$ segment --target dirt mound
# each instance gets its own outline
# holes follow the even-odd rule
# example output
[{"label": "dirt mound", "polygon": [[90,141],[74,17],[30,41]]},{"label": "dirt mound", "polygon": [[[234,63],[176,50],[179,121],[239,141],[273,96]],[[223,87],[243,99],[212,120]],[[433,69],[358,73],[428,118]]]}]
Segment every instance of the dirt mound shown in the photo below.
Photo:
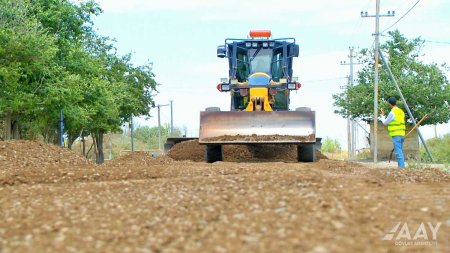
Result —
[{"label": "dirt mound", "polygon": [[0,141],[0,169],[17,168],[42,168],[55,167],[82,166],[91,165],[92,163],[81,156],[68,149],[59,147],[57,146],[36,141],[15,140],[13,141]]},{"label": "dirt mound", "polygon": [[215,137],[207,138],[204,140],[209,141],[237,141],[235,140],[242,141],[250,141],[254,142],[255,141],[264,142],[269,141],[267,142],[274,141],[291,141],[295,140],[302,141],[306,141],[313,140],[315,135],[303,136],[281,135],[275,134],[277,135],[255,135],[257,134],[249,135],[241,135],[237,134],[239,135],[226,135]]},{"label": "dirt mound", "polygon": [[232,162],[255,161],[273,161],[294,162],[296,161],[297,153],[296,146],[292,145],[283,145],[266,144],[262,145],[224,145],[223,151],[224,155],[224,160]]},{"label": "dirt mound", "polygon": [[6,142],[0,142],[0,186],[5,185],[30,184],[51,184],[80,182],[107,181],[133,179],[154,178],[165,176],[170,177],[174,173],[168,172],[163,175],[162,170],[174,161],[170,158],[165,156],[154,158],[148,153],[142,152],[137,152],[123,156],[113,161],[109,161],[102,165],[98,165],[85,159],[70,150],[49,144],[31,141],[10,141]]},{"label": "dirt mound", "polygon": [[135,152],[125,155],[111,161],[106,162],[104,166],[111,167],[119,167],[123,166],[132,167],[143,167],[157,163],[170,163],[172,160],[173,162],[172,158],[165,156],[161,156],[156,158],[152,157],[151,153],[142,151],[135,151]]},{"label": "dirt mound", "polygon": [[320,160],[321,159],[328,159],[328,157],[323,154],[319,151],[316,150],[316,159]]},{"label": "dirt mound", "polygon": [[[295,145],[285,145],[266,144],[262,145],[223,145],[223,149],[224,161],[232,162],[257,161],[272,161],[295,162],[297,157],[297,149]],[[179,143],[173,146],[168,152],[168,156],[179,161],[185,160],[198,161],[196,162],[204,161],[204,146],[199,144],[197,140],[192,140]],[[316,155],[317,159],[329,159],[317,150]]]},{"label": "dirt mound", "polygon": [[139,151],[135,151],[135,152],[125,155],[119,157],[119,158],[109,161],[107,161],[104,165],[116,167],[114,166],[131,165],[129,166],[147,164],[152,163],[155,158],[153,158],[149,152]]},{"label": "dirt mound", "polygon": [[197,140],[191,140],[175,144],[168,152],[167,156],[171,157],[172,159],[180,161],[185,160],[189,160],[198,162],[203,161],[204,161],[204,146],[199,144]]},{"label": "dirt mound", "polygon": [[96,165],[83,157],[68,149],[59,147],[54,145],[35,141],[16,140],[14,141],[0,141],[0,185],[13,185],[19,183],[53,183],[73,177],[75,171],[79,170],[86,171],[90,171]]}]

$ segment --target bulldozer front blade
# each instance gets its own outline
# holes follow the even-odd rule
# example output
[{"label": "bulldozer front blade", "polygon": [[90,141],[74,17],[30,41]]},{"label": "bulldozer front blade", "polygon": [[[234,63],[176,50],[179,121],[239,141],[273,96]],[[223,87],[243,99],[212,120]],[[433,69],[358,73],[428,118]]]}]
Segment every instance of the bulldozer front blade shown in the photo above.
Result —
[{"label": "bulldozer front blade", "polygon": [[265,111],[258,112],[254,111],[249,112],[245,111],[219,112],[221,111],[205,111],[200,113],[200,125],[199,144],[259,144],[269,143],[290,144],[315,143],[315,111],[275,111],[271,112]]}]

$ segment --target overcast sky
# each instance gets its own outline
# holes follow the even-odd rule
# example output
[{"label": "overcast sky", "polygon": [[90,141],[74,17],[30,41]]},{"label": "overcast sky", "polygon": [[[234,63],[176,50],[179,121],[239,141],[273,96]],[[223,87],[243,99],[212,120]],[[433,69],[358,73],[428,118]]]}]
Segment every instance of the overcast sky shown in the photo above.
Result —
[{"label": "overcast sky", "polygon": [[[375,22],[375,18],[360,18],[360,11],[368,11],[369,15],[375,12],[375,0],[347,0],[343,1],[323,0],[308,1],[304,0],[215,0],[173,0],[169,1],[151,0],[98,0],[104,12],[94,20],[99,33],[117,39],[116,44],[121,54],[133,52],[133,62],[138,65],[151,61],[156,80],[159,84],[159,93],[155,98],[158,104],[168,104],[170,99],[174,101],[174,125],[181,128],[187,127],[189,136],[198,136],[199,112],[210,106],[219,106],[223,110],[229,110],[230,97],[228,93],[220,93],[215,89],[221,77],[227,77],[228,71],[227,61],[216,57],[216,46],[223,44],[225,38],[246,38],[251,29],[271,29],[274,38],[287,37],[295,37],[300,47],[300,56],[294,60],[294,76],[298,76],[303,87],[291,96],[291,108],[306,106],[316,111],[317,136],[336,138],[346,149],[346,120],[333,113],[334,109],[332,95],[340,92],[340,86],[346,85],[349,66],[340,65],[340,61],[348,60],[348,47],[353,46],[357,49],[372,47]],[[398,29],[409,38],[421,37],[430,41],[425,44],[423,60],[427,62],[448,63],[450,58],[450,0],[438,0],[428,1],[422,0],[401,20],[391,29]],[[381,18],[380,25],[381,31],[393,24],[415,4],[418,0],[381,0],[381,14],[394,9],[397,16]],[[149,120],[140,119],[138,124],[153,126],[157,124],[155,108]],[[166,107],[161,109],[163,123],[170,122],[170,109]],[[438,136],[450,132],[449,124],[437,126]],[[426,127],[421,130],[426,138],[434,137],[434,128]],[[381,43],[388,38],[381,37]]]}]

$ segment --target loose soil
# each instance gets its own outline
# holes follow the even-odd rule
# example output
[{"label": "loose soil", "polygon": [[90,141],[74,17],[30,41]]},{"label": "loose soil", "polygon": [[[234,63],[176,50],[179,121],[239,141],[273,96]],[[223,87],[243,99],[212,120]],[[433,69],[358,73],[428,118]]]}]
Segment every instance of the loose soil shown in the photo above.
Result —
[{"label": "loose soil", "polygon": [[[265,162],[269,161],[274,162],[278,161],[287,162],[297,162],[297,145],[265,144],[259,144],[257,145],[222,145],[223,151],[224,161],[231,162]],[[205,146],[198,143],[198,140],[192,140],[179,143],[173,146],[168,152],[168,156],[179,161],[189,160],[199,162],[204,161]],[[326,159],[328,158],[319,151],[316,151],[316,159]]]},{"label": "loose soil", "polygon": [[[178,161],[167,156],[153,158],[145,153],[134,153],[99,166],[93,164],[67,150],[37,142],[0,142],[0,253],[19,252],[449,252],[450,218],[450,174],[439,169],[403,170],[365,167],[359,163],[322,159],[315,163],[269,162],[255,158],[254,154],[239,145],[224,149],[225,156],[238,162],[227,161],[210,164],[192,161]],[[381,240],[398,222],[407,223],[412,238],[418,227],[425,222],[429,239],[433,236],[426,223],[441,224],[436,237],[435,246],[424,245],[396,246],[396,242],[414,242],[406,239],[395,241],[399,228],[391,240]],[[185,151],[200,156],[204,150],[199,144],[191,143],[193,150]],[[174,150],[169,156],[184,152]],[[291,148],[285,148],[286,153],[293,152]],[[239,157],[229,155],[238,153]]]},{"label": "loose soil", "polygon": [[304,136],[281,135],[258,135],[255,134],[251,135],[226,135],[208,138],[204,138],[204,142],[280,142],[287,141],[285,142],[300,141],[304,142],[311,141],[315,141],[314,135]]}]

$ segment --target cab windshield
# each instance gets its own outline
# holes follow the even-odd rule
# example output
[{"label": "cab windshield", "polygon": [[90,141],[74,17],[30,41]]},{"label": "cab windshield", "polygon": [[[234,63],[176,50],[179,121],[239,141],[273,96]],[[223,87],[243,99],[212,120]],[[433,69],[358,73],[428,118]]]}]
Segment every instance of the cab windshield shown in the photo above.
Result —
[{"label": "cab windshield", "polygon": [[273,81],[279,81],[284,75],[282,67],[282,48],[270,49],[272,48],[253,48],[249,49],[241,47],[237,47],[236,64],[236,77],[239,82],[247,81],[249,76],[254,73],[258,72],[262,72],[270,75]]},{"label": "cab windshield", "polygon": [[251,74],[258,72],[261,72],[269,74],[271,73],[271,65],[273,49],[263,49],[259,48],[257,49],[251,49],[248,51],[248,55],[250,58],[250,70]]}]

